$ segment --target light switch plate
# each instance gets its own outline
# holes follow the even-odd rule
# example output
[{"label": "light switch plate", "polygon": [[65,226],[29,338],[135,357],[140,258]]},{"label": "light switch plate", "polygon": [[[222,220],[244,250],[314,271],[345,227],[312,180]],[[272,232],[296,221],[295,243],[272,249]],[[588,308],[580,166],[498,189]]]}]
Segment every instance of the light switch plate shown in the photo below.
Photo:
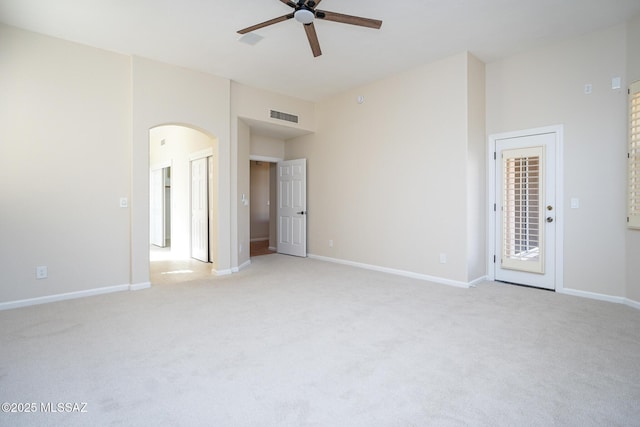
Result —
[{"label": "light switch plate", "polygon": [[619,77],[616,77],[612,78],[612,88],[613,90],[620,89],[621,87],[621,78]]},{"label": "light switch plate", "polygon": [[571,198],[571,208],[574,209],[578,209],[580,206],[580,200],[577,198]]},{"label": "light switch plate", "polygon": [[123,208],[127,208],[128,206],[128,199],[126,197],[122,197],[121,199],[120,197],[120,207]]}]

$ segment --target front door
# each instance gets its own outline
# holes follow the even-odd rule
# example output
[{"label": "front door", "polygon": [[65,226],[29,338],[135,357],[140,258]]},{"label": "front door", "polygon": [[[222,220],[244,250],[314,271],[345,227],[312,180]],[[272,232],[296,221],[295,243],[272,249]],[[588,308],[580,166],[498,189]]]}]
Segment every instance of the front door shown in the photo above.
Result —
[{"label": "front door", "polygon": [[556,249],[556,215],[555,172],[556,132],[536,134],[495,140],[496,165],[495,188],[496,205],[495,226],[495,280],[555,290]]},{"label": "front door", "polygon": [[306,219],[307,215],[306,208],[306,158],[288,161],[278,162],[277,191],[278,208],[277,212],[278,222],[278,231],[277,252],[283,254],[306,257]]}]

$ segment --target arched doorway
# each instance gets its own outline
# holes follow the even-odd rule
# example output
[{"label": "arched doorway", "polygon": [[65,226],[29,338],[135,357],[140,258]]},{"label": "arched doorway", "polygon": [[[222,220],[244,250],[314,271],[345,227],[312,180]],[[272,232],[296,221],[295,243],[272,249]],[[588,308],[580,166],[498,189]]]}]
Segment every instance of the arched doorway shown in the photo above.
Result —
[{"label": "arched doorway", "polygon": [[217,137],[190,126],[181,124],[167,124],[150,128],[149,135],[150,194],[149,208],[150,230],[150,278],[152,284],[183,281],[211,275],[212,268],[211,263],[215,256],[216,244],[214,220],[215,212],[214,194],[216,190],[213,156],[217,145]]}]

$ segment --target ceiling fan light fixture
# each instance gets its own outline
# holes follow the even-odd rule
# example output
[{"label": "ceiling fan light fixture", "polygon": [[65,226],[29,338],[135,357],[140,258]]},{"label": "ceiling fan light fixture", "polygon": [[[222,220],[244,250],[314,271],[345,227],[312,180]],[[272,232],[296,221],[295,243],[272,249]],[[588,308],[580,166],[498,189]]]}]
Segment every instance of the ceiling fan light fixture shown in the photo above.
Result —
[{"label": "ceiling fan light fixture", "polygon": [[299,22],[306,25],[307,24],[311,24],[314,20],[315,16],[314,12],[311,11],[306,9],[300,9],[294,12],[294,18]]}]

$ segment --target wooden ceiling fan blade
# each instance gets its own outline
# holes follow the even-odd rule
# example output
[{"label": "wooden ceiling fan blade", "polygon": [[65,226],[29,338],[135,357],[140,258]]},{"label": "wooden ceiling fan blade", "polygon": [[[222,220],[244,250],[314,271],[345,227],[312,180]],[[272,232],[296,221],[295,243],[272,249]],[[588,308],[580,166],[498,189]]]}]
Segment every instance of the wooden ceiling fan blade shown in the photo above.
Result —
[{"label": "wooden ceiling fan blade", "polygon": [[293,2],[289,0],[279,0],[283,3],[293,8],[297,7],[295,6],[297,5]]},{"label": "wooden ceiling fan blade", "polygon": [[319,43],[316,31],[313,23],[304,25],[305,31],[310,44],[310,46],[314,56],[315,57],[322,55],[321,49]]},{"label": "wooden ceiling fan blade", "polygon": [[237,31],[237,33],[241,34],[245,34],[270,25],[285,21],[294,17],[294,14],[288,14],[283,16],[266,21]]},{"label": "wooden ceiling fan blade", "polygon": [[383,21],[378,20],[343,14],[328,11],[324,11],[316,10],[316,17],[320,19],[354,25],[377,29],[381,27]]}]

